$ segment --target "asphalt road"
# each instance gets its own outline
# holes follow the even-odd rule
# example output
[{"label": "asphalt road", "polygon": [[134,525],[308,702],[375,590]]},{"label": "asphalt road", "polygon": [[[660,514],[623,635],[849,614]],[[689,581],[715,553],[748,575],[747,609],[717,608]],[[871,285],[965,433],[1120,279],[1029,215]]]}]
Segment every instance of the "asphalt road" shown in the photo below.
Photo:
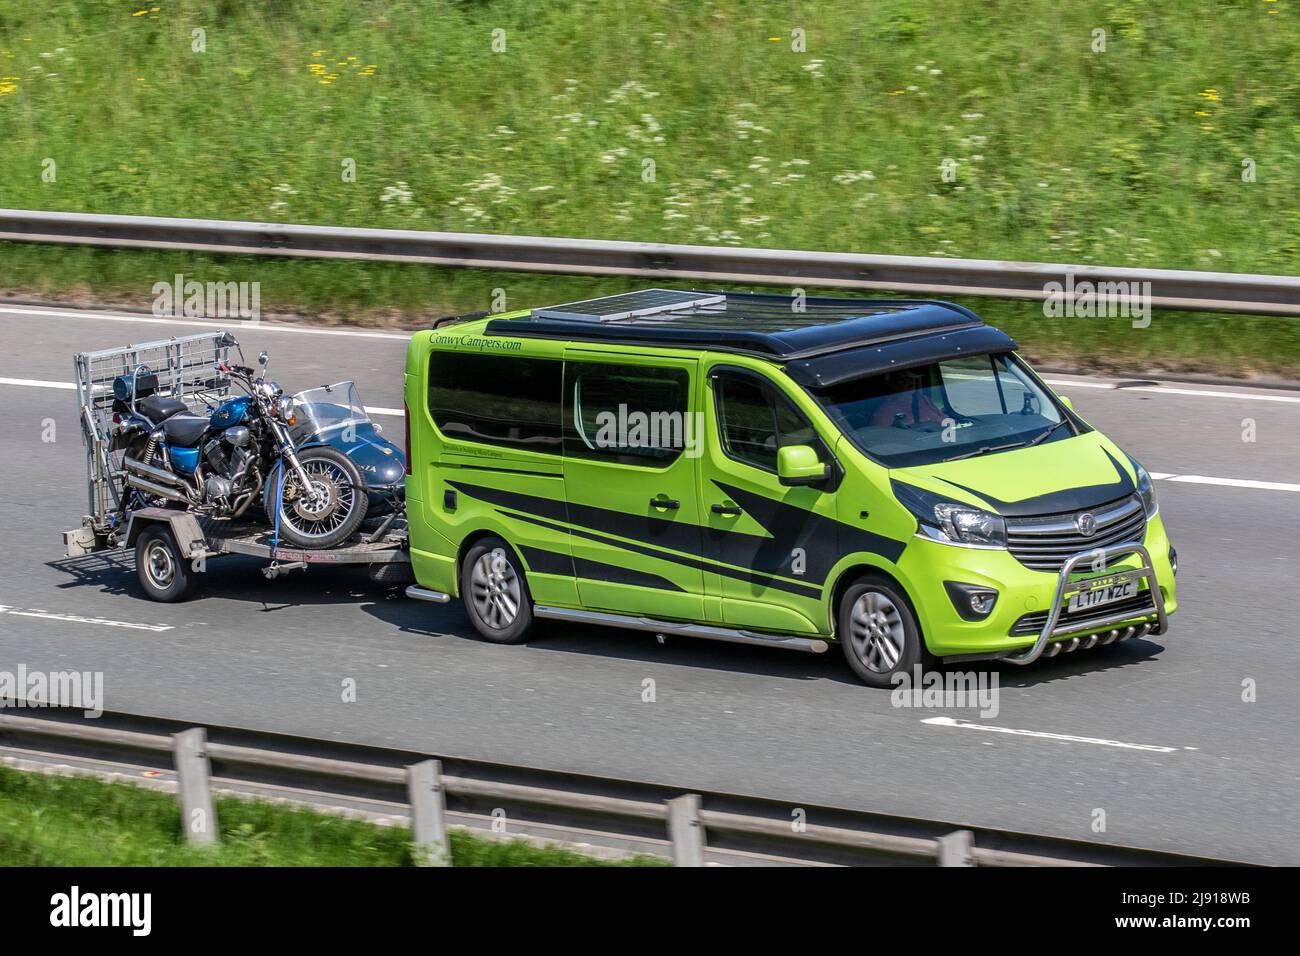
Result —
[{"label": "asphalt road", "polygon": [[[895,708],[888,694],[858,685],[836,649],[823,657],[679,639],[660,646],[651,634],[555,625],[523,647],[497,647],[475,639],[460,607],[415,603],[355,572],[318,570],[267,583],[253,561],[229,558],[211,563],[201,598],[180,606],[155,605],[137,596],[130,557],[62,559],[60,532],[76,526],[85,507],[84,468],[73,391],[39,383],[71,383],[73,352],[192,332],[186,325],[59,311],[0,310],[0,535],[0,669],[103,671],[108,709],[570,770],[842,806],[1269,863],[1299,864],[1300,662],[1294,613],[1300,529],[1300,393],[1198,385],[1123,387],[1104,379],[1048,376],[1083,414],[1157,474],[1161,507],[1180,556],[1180,610],[1168,635],[1041,662],[1029,668],[994,666],[1001,682],[1000,713]],[[404,334],[272,329],[265,325],[240,332],[247,356],[270,349],[274,376],[292,390],[352,377],[368,405],[400,410]],[[342,684],[356,680],[357,702],[343,703]],[[642,702],[645,680],[654,680],[655,702]],[[1246,681],[1254,682],[1257,700],[1242,700]],[[400,432],[400,417],[377,417]],[[924,723],[937,715],[960,723]],[[1102,810],[1106,831],[1093,832]]]}]

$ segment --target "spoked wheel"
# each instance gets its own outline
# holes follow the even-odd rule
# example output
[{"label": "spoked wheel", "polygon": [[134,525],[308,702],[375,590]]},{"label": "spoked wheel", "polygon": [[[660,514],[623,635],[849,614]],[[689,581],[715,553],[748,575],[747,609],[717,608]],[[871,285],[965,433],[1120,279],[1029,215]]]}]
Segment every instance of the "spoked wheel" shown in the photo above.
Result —
[{"label": "spoked wheel", "polygon": [[[283,540],[300,548],[326,549],[340,546],[357,531],[365,517],[369,502],[365,484],[356,466],[347,456],[330,447],[316,447],[299,452],[298,457],[310,484],[304,487],[295,469],[279,462],[265,483],[264,500],[269,521],[275,526],[277,493],[280,497],[279,529]],[[284,485],[281,491],[281,471]]]},{"label": "spoked wheel", "polygon": [[499,538],[485,538],[469,549],[462,564],[461,589],[467,612],[476,629],[485,639],[497,643],[515,643],[524,639],[533,622],[532,602],[522,570],[512,550]]},{"label": "spoked wheel", "polygon": [[841,603],[837,634],[851,668],[868,685],[876,687],[892,687],[894,674],[911,672],[919,662],[925,668],[934,662],[928,653],[909,603],[892,582],[875,576],[865,576],[854,582],[845,593]]}]

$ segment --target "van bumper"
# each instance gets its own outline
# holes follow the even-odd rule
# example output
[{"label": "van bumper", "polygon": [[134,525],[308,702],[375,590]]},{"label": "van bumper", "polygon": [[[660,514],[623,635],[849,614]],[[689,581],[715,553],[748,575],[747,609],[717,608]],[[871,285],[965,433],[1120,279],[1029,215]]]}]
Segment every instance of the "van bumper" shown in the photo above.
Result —
[{"label": "van bumper", "polygon": [[[1098,552],[1084,551],[1067,561],[1059,573],[1033,570],[1022,565],[1009,551],[962,548],[918,537],[911,541],[898,566],[911,595],[930,653],[949,661],[1004,659],[1025,665],[1038,659],[1149,634],[1166,633],[1169,617],[1177,608],[1171,549],[1159,514],[1148,522],[1144,540],[1105,548],[1105,571],[1092,571]],[[1111,581],[1135,580],[1137,593],[1130,598],[1080,612],[1068,610],[1067,600],[1083,586]],[[994,609],[983,620],[966,620],[959,614],[943,582],[948,581],[997,591]]]}]

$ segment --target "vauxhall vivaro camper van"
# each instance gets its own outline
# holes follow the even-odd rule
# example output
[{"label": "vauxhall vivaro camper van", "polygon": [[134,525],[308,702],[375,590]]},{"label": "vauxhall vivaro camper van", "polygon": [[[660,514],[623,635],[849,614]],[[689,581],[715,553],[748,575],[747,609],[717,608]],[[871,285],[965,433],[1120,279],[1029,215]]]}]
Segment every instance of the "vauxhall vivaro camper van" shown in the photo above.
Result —
[{"label": "vauxhall vivaro camper van", "polygon": [[415,597],[438,601],[461,597],[474,628],[491,642],[519,642],[539,617],[819,652],[838,642],[857,676],[875,687],[932,660],[1006,659],[1018,663],[1165,630],[1175,604],[1176,555],[1166,535],[1150,477],[1139,463],[1081,418],[1017,356],[1015,341],[965,308],[941,302],[722,293],[655,289],[450,324],[413,336],[404,377],[409,435],[407,497]]}]

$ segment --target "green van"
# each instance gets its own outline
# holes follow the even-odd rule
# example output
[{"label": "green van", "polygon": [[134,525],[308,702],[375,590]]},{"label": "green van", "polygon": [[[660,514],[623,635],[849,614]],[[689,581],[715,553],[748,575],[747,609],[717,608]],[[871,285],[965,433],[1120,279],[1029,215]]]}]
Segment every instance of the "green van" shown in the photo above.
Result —
[{"label": "green van", "polygon": [[1166,630],[1175,602],[1176,554],[1166,535],[1149,475],[1134,459],[1083,420],[1015,354],[1016,342],[960,306],[941,302],[651,290],[453,323],[413,335],[405,369],[409,472],[406,489],[415,598],[443,602],[460,595],[473,626],[490,642],[520,642],[537,619],[592,623],[819,653],[838,641],[855,673],[870,686],[889,687],[899,674],[942,661],[998,659],[1019,663]]}]

